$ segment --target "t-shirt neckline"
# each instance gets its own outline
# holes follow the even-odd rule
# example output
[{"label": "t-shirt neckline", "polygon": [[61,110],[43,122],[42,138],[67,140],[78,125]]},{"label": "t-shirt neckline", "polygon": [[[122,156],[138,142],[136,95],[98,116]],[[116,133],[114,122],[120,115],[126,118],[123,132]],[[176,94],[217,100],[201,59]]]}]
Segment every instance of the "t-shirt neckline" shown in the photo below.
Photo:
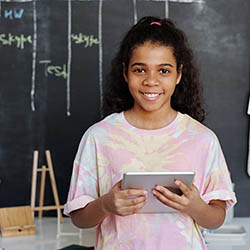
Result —
[{"label": "t-shirt neckline", "polygon": [[139,133],[147,134],[151,134],[160,133],[167,130],[172,130],[170,129],[175,128],[179,120],[182,118],[183,114],[179,112],[177,112],[177,114],[173,121],[164,127],[156,129],[148,129],[150,130],[138,128],[134,126],[128,122],[125,116],[124,112],[125,111],[121,112],[122,120],[123,123],[126,127]]}]

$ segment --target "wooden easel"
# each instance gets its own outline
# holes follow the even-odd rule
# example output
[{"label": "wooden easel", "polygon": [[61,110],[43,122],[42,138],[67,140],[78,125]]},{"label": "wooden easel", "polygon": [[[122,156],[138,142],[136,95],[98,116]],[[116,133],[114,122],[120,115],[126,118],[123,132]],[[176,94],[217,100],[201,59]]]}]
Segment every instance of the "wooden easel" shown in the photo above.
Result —
[{"label": "wooden easel", "polygon": [[[33,212],[33,218],[34,216],[34,212],[38,210],[38,218],[42,220],[42,215],[43,211],[52,210],[57,210],[59,214],[60,219],[60,223],[62,223],[62,215],[61,210],[64,206],[60,204],[58,194],[55,177],[52,163],[50,151],[48,150],[45,151],[46,158],[48,167],[44,166],[43,164],[42,168],[38,168],[38,156],[39,154],[37,150],[35,150],[33,156],[33,170],[32,177],[31,198],[31,208]],[[49,173],[50,181],[54,198],[55,204],[56,205],[45,206],[43,205],[44,201],[45,182],[46,178],[46,172],[48,172]],[[40,194],[39,201],[39,205],[37,208],[35,205],[36,192],[37,174],[39,172],[41,172]]]}]

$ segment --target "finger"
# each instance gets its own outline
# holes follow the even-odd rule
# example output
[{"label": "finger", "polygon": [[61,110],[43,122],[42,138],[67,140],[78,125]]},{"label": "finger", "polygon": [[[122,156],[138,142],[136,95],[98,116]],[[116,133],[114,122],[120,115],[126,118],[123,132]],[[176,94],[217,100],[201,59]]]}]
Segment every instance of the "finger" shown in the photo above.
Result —
[{"label": "finger", "polygon": [[123,201],[124,206],[135,206],[140,203],[142,203],[146,201],[146,197],[144,196],[140,196],[136,198],[130,198]]},{"label": "finger", "polygon": [[180,195],[173,193],[175,192],[172,192],[167,188],[160,185],[156,185],[155,190],[157,191],[170,200],[177,202],[180,202],[181,200],[181,196],[178,196]]},{"label": "finger", "polygon": [[112,188],[113,189],[120,190],[121,189],[122,181],[123,180],[118,181]]},{"label": "finger", "polygon": [[154,190],[152,191],[154,196],[161,202],[165,205],[169,207],[173,208],[177,210],[181,210],[182,209],[182,205],[177,202],[173,200],[172,200],[166,196],[156,190]]},{"label": "finger", "polygon": [[193,183],[190,188],[191,191],[194,191],[199,192],[198,188],[197,188]]},{"label": "finger", "polygon": [[143,208],[146,203],[146,201],[142,201],[144,202],[141,202],[135,205],[126,207],[123,207],[121,210],[122,215],[131,215],[136,213],[141,209]]},{"label": "finger", "polygon": [[129,197],[131,198],[141,196],[145,196],[147,195],[147,191],[142,189],[126,189],[128,190],[123,190],[122,193],[123,193],[125,197],[129,198]]},{"label": "finger", "polygon": [[179,180],[175,180],[175,183],[186,197],[188,197],[190,192],[190,189],[186,184]]}]

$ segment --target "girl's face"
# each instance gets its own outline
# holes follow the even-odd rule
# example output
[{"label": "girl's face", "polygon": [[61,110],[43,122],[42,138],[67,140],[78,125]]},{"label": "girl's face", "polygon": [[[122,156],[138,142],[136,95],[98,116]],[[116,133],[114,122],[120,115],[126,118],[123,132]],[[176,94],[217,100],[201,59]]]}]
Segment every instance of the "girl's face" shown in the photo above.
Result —
[{"label": "girl's face", "polygon": [[168,112],[172,109],[170,104],[172,96],[176,86],[181,81],[181,73],[182,65],[178,73],[176,60],[173,54],[173,48],[167,46],[155,44],[146,41],[144,44],[136,47],[133,51],[128,67],[127,74],[124,68],[124,78],[127,83],[131,94],[134,100],[134,105],[133,107],[134,111],[159,112],[159,114],[163,114],[164,112]]}]

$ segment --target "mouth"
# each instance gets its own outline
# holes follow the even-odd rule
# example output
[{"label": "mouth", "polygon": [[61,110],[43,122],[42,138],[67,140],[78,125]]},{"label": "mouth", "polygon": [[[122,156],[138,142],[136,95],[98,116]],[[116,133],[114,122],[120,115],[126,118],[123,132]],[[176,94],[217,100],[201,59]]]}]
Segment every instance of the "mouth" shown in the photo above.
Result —
[{"label": "mouth", "polygon": [[154,98],[160,95],[159,93],[143,93],[143,95],[150,98]]},{"label": "mouth", "polygon": [[141,92],[141,93],[145,99],[146,98],[148,100],[154,100],[158,99],[158,97],[163,93],[157,93],[145,92]]}]

